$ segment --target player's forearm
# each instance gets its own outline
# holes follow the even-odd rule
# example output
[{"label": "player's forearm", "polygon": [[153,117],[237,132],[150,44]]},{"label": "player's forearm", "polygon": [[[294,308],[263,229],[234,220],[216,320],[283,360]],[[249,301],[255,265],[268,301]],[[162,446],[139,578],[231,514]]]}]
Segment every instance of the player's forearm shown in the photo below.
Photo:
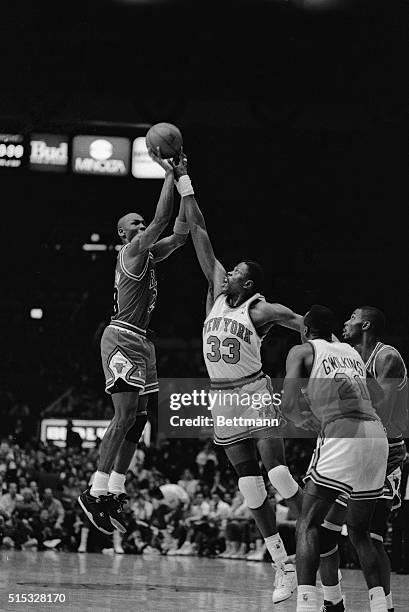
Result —
[{"label": "player's forearm", "polygon": [[197,228],[201,228],[206,230],[206,226],[205,222],[204,217],[200,209],[194,196],[192,195],[188,195],[183,198],[186,219],[192,232]]},{"label": "player's forearm", "polygon": [[155,213],[154,221],[164,227],[168,224],[171,218],[173,210],[174,194],[174,181],[172,172],[167,172],[165,178]]}]

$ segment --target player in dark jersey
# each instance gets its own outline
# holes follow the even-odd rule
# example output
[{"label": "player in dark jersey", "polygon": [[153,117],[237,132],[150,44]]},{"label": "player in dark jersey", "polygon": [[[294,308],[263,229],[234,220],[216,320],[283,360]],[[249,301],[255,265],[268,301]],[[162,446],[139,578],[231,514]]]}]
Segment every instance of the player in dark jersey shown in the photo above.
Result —
[{"label": "player in dark jersey", "polygon": [[[344,325],[343,338],[356,349],[363,359],[367,372],[368,386],[373,403],[384,426],[388,437],[389,451],[385,484],[383,496],[377,501],[371,523],[370,534],[378,556],[381,570],[382,586],[385,592],[389,612],[393,611],[393,605],[390,581],[390,561],[383,544],[387,528],[387,521],[392,510],[400,507],[400,483],[403,463],[406,452],[403,434],[407,433],[408,421],[408,387],[406,366],[400,354],[395,348],[380,341],[385,327],[385,318],[382,312],[376,308],[367,306],[355,309]],[[338,577],[338,563],[337,538],[346,517],[346,500],[341,496],[336,502],[323,523],[321,537],[321,560],[320,571],[324,592],[324,597],[328,610],[343,610],[342,604],[335,605],[341,598],[341,589]]]},{"label": "player in dark jersey", "polygon": [[101,338],[101,353],[106,382],[106,391],[112,395],[115,413],[101,443],[99,461],[92,487],[83,492],[77,499],[90,520],[100,531],[109,534],[116,528],[124,533],[125,529],[121,515],[127,497],[124,490],[125,475],[147,420],[146,406],[149,394],[158,391],[154,344],[148,337],[147,330],[157,296],[157,284],[155,272],[155,264],[169,256],[173,251],[185,243],[189,230],[185,220],[182,200],[178,218],[175,223],[173,235],[157,241],[160,235],[169,223],[173,209],[174,176],[172,166],[151,150],[150,156],[167,171],[153,221],[147,227],[142,216],[136,213],[127,213],[118,222],[118,233],[124,245],[119,252],[115,271],[114,302],[113,315]]}]

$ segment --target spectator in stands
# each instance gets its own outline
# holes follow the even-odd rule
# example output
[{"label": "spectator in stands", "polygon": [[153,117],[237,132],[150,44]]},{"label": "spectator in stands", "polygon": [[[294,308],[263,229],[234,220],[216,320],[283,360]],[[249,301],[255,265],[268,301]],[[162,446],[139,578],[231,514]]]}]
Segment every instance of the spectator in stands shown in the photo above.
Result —
[{"label": "spectator in stands", "polygon": [[193,474],[189,469],[185,469],[182,474],[180,479],[177,484],[182,487],[188,494],[191,499],[193,498],[198,488],[199,481],[193,478]]},{"label": "spectator in stands", "polygon": [[224,558],[229,558],[244,559],[247,552],[249,541],[249,525],[252,520],[252,515],[250,510],[244,500],[243,495],[238,490],[232,501],[229,515],[225,529],[225,551],[217,556]]},{"label": "spectator in stands", "polygon": [[39,514],[40,510],[40,505],[34,499],[32,490],[30,488],[26,488],[21,491],[22,501],[17,501],[16,506],[14,513],[19,519],[29,519],[34,517]]},{"label": "spectator in stands", "polygon": [[6,518],[10,518],[16,507],[17,503],[23,501],[23,496],[17,492],[17,483],[11,482],[8,488],[8,492],[0,496],[0,510]]},{"label": "spectator in stands", "polygon": [[66,444],[66,448],[73,448],[77,450],[81,450],[83,441],[79,433],[73,430],[73,424],[71,419],[68,419],[67,423]]},{"label": "spectator in stands", "polygon": [[65,516],[65,512],[61,501],[53,497],[53,491],[49,488],[45,488],[43,495],[43,508],[48,511],[49,518],[53,526],[55,531],[62,531],[62,527]]}]

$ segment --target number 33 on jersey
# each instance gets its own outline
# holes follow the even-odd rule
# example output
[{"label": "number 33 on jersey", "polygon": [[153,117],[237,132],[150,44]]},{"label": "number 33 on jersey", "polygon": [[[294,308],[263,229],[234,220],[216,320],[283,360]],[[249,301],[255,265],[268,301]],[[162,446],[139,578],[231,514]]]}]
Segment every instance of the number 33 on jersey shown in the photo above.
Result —
[{"label": "number 33 on jersey", "polygon": [[228,305],[225,294],[221,294],[216,300],[204,324],[203,331],[203,353],[210,380],[236,380],[258,372],[261,368],[260,350],[262,339],[257,333],[249,314],[249,308],[253,302],[265,299],[260,294],[256,294],[237,307],[232,308]]}]

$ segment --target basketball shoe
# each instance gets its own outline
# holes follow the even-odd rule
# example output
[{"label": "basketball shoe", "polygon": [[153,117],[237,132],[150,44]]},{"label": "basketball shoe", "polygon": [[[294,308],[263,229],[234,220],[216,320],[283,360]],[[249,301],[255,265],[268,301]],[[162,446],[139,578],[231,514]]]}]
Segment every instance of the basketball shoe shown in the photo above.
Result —
[{"label": "basketball shoe", "polygon": [[122,533],[126,533],[127,529],[126,523],[122,514],[123,512],[123,507],[129,498],[125,493],[123,493],[116,495],[108,492],[108,505],[107,505],[109,517],[112,525]]},{"label": "basketball shoe", "polygon": [[97,497],[91,496],[89,487],[78,497],[78,501],[91,523],[100,531],[108,535],[113,534],[114,530],[113,524],[111,522],[108,507],[109,500],[108,495],[104,495]]},{"label": "basketball shoe", "polygon": [[274,588],[272,598],[273,603],[277,603],[284,601],[290,597],[297,587],[297,580],[295,568],[293,564],[286,564],[277,564],[275,567],[276,574],[275,572]]}]

